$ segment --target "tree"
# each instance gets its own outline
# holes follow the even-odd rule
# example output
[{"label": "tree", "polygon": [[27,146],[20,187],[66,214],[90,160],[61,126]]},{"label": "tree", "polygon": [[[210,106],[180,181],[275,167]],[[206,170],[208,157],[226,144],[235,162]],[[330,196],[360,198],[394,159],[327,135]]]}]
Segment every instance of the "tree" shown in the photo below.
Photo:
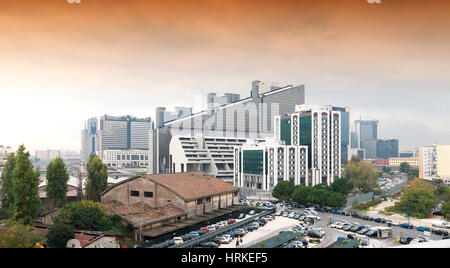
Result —
[{"label": "tree", "polygon": [[301,205],[306,205],[307,201],[307,197],[309,193],[311,187],[309,187],[302,185],[297,185],[299,186],[295,186],[295,188],[292,194],[292,200],[293,200]]},{"label": "tree", "polygon": [[34,171],[33,166],[29,158],[29,152],[25,152],[25,148],[22,144],[16,153],[15,166],[13,174],[14,210],[14,219],[25,224],[30,224],[37,215],[40,205],[40,201],[38,197],[39,175],[39,170]]},{"label": "tree", "polygon": [[69,178],[65,164],[61,158],[56,158],[55,160],[51,161],[47,167],[47,187],[46,189],[48,198],[52,201],[53,205],[57,207],[61,207],[66,201],[67,185]]},{"label": "tree", "polygon": [[74,233],[75,229],[71,226],[70,225],[58,224],[54,224],[50,230],[47,234],[46,239],[47,237],[47,245],[52,248],[66,248],[67,242],[68,241],[75,238],[75,234]]},{"label": "tree", "polygon": [[0,233],[0,248],[34,248],[35,244],[42,241],[42,238],[37,235],[33,232],[33,227],[25,225],[19,224],[8,226],[4,232]]},{"label": "tree", "polygon": [[402,162],[400,165],[400,172],[407,174],[408,174],[411,169],[411,165],[410,167],[409,163],[405,162]]},{"label": "tree", "polygon": [[352,161],[348,162],[345,167],[346,176],[353,184],[355,188],[359,191],[363,193],[367,193],[374,190],[378,188],[378,182],[379,176],[375,169],[371,164],[363,161],[357,161],[360,159],[352,157]]},{"label": "tree", "polygon": [[448,220],[450,220],[450,201],[446,202],[446,203],[442,205],[441,210],[442,213],[444,217]]},{"label": "tree", "polygon": [[2,174],[1,179],[0,198],[2,202],[2,207],[10,209],[12,209],[14,205],[13,182],[13,174],[15,167],[15,154],[11,153],[8,157],[3,170]]},{"label": "tree", "polygon": [[294,191],[295,186],[294,183],[293,183],[289,181],[281,181],[273,188],[272,195],[276,198],[280,200],[286,201],[290,200]]},{"label": "tree", "polygon": [[333,192],[337,193],[341,193],[342,195],[347,196],[353,190],[354,186],[352,182],[349,179],[345,178],[338,178],[331,184],[331,188]]},{"label": "tree", "polygon": [[343,194],[339,193],[331,193],[331,194],[327,200],[327,205],[331,207],[341,208],[342,207],[346,204],[347,200],[345,196]]},{"label": "tree", "polygon": [[101,193],[107,189],[107,178],[108,180],[107,166],[103,163],[99,157],[94,155],[90,155],[89,160],[87,164],[87,171],[88,173],[86,185],[86,196],[87,200],[98,202],[102,201],[101,200]]},{"label": "tree", "polygon": [[408,214],[406,215],[418,218],[424,218],[428,216],[436,206],[439,200],[434,196],[434,193],[425,188],[413,188],[409,187],[411,188],[403,194],[400,202],[395,206],[402,212]]},{"label": "tree", "polygon": [[102,209],[100,203],[85,200],[85,201],[78,202],[66,204],[61,210],[55,220],[55,223],[60,224],[70,225],[77,229],[83,230],[98,231],[106,231],[111,229],[113,225],[106,213]]}]

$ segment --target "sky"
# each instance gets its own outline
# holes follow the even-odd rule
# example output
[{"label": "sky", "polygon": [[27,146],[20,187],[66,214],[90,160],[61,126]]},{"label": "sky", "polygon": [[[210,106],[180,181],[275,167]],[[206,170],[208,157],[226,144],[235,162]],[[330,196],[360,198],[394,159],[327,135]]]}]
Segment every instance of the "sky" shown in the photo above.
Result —
[{"label": "sky", "polygon": [[226,92],[239,93],[243,97],[249,96],[252,80],[271,81],[306,86],[306,103],[352,107],[352,119],[379,119],[379,138],[399,138],[401,149],[406,150],[436,142],[450,145],[450,22],[448,2],[435,0],[383,0],[378,4],[371,4],[366,0],[88,0],[81,0],[81,4],[71,4],[66,0],[0,0],[0,144],[16,147],[23,142],[29,150],[59,149],[80,151],[81,131],[85,119],[106,114],[117,115],[154,116],[155,107],[193,106],[196,98],[213,91],[221,94]]}]

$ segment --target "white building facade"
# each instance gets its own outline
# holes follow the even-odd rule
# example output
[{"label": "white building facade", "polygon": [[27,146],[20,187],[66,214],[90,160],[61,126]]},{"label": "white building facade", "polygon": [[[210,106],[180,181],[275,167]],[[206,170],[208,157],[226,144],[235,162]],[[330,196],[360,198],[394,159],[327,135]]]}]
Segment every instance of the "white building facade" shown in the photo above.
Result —
[{"label": "white building facade", "polygon": [[296,185],[309,185],[308,172],[308,146],[282,145],[274,141],[270,142],[257,144],[246,144],[240,147],[236,147],[234,153],[234,186],[252,188],[270,191],[276,185],[281,181],[290,181]]},{"label": "white building facade", "polygon": [[125,168],[148,168],[148,162],[149,150],[103,150],[102,161],[110,168],[118,169]]}]

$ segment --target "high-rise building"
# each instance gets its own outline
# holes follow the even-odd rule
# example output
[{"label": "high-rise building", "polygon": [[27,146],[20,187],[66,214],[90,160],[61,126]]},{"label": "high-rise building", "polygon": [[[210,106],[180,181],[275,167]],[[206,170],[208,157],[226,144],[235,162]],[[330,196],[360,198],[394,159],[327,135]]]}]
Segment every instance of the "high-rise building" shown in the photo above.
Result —
[{"label": "high-rise building", "polygon": [[430,180],[437,178],[437,145],[435,144],[431,146],[426,146],[420,147],[419,152],[419,177],[423,179]]},{"label": "high-rise building", "polygon": [[350,108],[346,107],[338,107],[331,106],[327,107],[333,111],[339,111],[341,114],[341,164],[344,165],[351,157],[349,154],[351,142],[350,125]]},{"label": "high-rise building", "polygon": [[378,138],[378,120],[356,120],[355,123],[355,131],[357,134],[358,139],[359,143],[359,148],[365,149],[367,149],[363,147],[363,143],[367,140],[377,140]]},{"label": "high-rise building", "polygon": [[58,150],[39,150],[35,151],[35,156],[37,160],[47,162],[51,161],[57,158],[61,157],[61,152]]},{"label": "high-rise building", "polygon": [[81,160],[81,164],[82,166],[86,164],[91,154],[97,154],[98,150],[99,150],[98,143],[98,122],[97,118],[92,118],[86,121],[83,131],[82,129]]},{"label": "high-rise building", "polygon": [[156,110],[156,115],[155,120],[156,124],[155,128],[162,128],[166,122],[168,122],[185,117],[192,115],[192,108],[188,107],[175,107],[175,111],[174,112],[166,111],[166,107],[157,107]]},{"label": "high-rise building", "polygon": [[293,114],[275,117],[274,130],[275,139],[280,141],[286,145],[308,146],[308,166],[309,172],[308,177],[311,181],[310,185],[314,185],[322,183],[330,185],[337,178],[341,177],[342,171],[341,151],[342,143],[342,116],[340,111],[334,111],[331,106],[305,105],[299,105]]},{"label": "high-rise building", "polygon": [[133,149],[144,150],[149,150],[149,134],[152,127],[152,122],[151,118],[144,118],[142,119],[130,116],[125,116],[117,117],[107,115],[100,117],[99,144],[99,153],[101,157],[104,150],[129,150]]},{"label": "high-rise building", "polygon": [[281,181],[290,181],[296,185],[314,185],[314,181],[308,179],[308,146],[284,145],[271,139],[267,142],[259,143],[248,143],[242,146],[235,148],[234,159],[234,186],[258,189],[270,191]]},{"label": "high-rise building", "polygon": [[437,176],[448,184],[448,183],[450,179],[450,145],[437,145]]},{"label": "high-rise building", "polygon": [[377,141],[376,156],[378,159],[382,159],[397,158],[399,153],[399,143],[398,139],[388,139],[384,140],[380,139],[378,140]]},{"label": "high-rise building", "polygon": [[[234,144],[235,139],[262,139],[272,136],[272,132],[273,116],[295,112],[295,106],[304,103],[305,97],[305,86],[290,86],[280,87],[275,85],[267,86],[260,92],[260,86],[266,84],[259,81],[252,81],[251,97],[242,99],[236,94],[227,94],[223,97],[218,97],[223,102],[227,99],[225,104],[220,105],[210,104],[209,109],[184,117],[158,124],[159,128],[150,132],[150,139],[154,146],[150,146],[149,163],[149,172],[153,174],[162,173],[168,173],[174,170],[172,161],[177,157],[179,166],[186,162],[181,152],[187,152],[177,140],[171,145],[172,137],[193,137],[199,145],[206,143],[207,138],[225,138],[225,148],[227,138],[231,138],[229,145]],[[233,167],[233,157],[229,159],[225,158],[222,162],[210,161],[214,167],[203,165],[200,170],[209,174],[231,182],[233,178],[233,168],[219,174],[223,165]],[[208,159],[212,159],[213,155],[208,155]],[[213,97],[217,98],[215,94],[208,97]],[[178,165],[175,170],[179,169]]]}]

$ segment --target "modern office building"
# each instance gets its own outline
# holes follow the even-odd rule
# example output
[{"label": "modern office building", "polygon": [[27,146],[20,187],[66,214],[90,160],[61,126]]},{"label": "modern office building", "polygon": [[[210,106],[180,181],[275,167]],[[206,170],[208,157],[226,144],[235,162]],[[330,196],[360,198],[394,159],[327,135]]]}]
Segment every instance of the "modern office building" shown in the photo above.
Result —
[{"label": "modern office building", "polygon": [[98,142],[98,122],[97,118],[91,118],[85,122],[84,129],[82,130],[81,149],[81,166],[84,166],[87,162],[91,154],[98,154],[99,147]]},{"label": "modern office building", "polygon": [[357,136],[359,144],[359,148],[366,149],[363,146],[364,141],[369,140],[377,140],[378,138],[378,120],[357,120],[353,123],[355,123],[355,131],[357,134]]},{"label": "modern office building", "polygon": [[413,151],[403,151],[399,153],[399,157],[402,158],[406,158],[417,157],[417,154]]},{"label": "modern office building", "polygon": [[337,178],[341,177],[342,171],[341,151],[342,129],[342,116],[340,111],[334,111],[331,106],[305,105],[300,105],[296,107],[296,112],[289,115],[275,117],[274,130],[275,139],[287,145],[308,146],[308,177],[312,179],[313,184],[324,183],[330,185]]},{"label": "modern office building", "polygon": [[352,149],[356,149],[360,148],[359,143],[358,137],[358,133],[354,132],[351,132],[351,147]]},{"label": "modern office building", "polygon": [[353,156],[356,156],[361,160],[365,159],[365,151],[364,149],[352,148],[351,150],[350,148],[349,159],[350,161]]},{"label": "modern office building", "polygon": [[[234,163],[233,159],[234,155],[234,148],[241,146],[250,141],[250,139],[242,138],[218,137],[207,137],[177,136],[173,136],[170,143],[170,168],[169,173],[188,172],[203,171],[227,182],[233,185],[234,167]],[[265,140],[258,140],[261,142]]]},{"label": "modern office building", "polygon": [[116,117],[107,115],[100,117],[99,138],[99,154],[101,158],[104,150],[149,150],[149,133],[153,126],[151,118],[138,118],[127,115],[127,116]]},{"label": "modern office building", "polygon": [[394,158],[398,157],[399,147],[399,141],[396,139],[387,139],[385,140],[379,139],[377,140],[376,151],[376,157],[379,159],[385,159]]},{"label": "modern office building", "polygon": [[148,156],[149,150],[139,150],[131,149],[129,150],[104,150],[102,159],[105,164],[110,168],[118,169],[125,168],[148,168]]},{"label": "modern office building", "polygon": [[[181,147],[180,143],[176,140],[171,146],[171,141],[174,136],[195,138],[198,144],[208,144],[206,137],[232,139],[228,145],[233,147],[236,139],[262,139],[272,136],[273,117],[282,114],[288,114],[295,111],[295,106],[305,102],[305,86],[289,86],[281,87],[274,83],[266,83],[259,81],[253,81],[250,97],[241,99],[235,94],[227,94],[223,97],[211,94],[210,102],[206,110],[173,120],[163,122],[163,126],[150,132],[150,140],[154,146],[150,146],[149,163],[149,173],[153,174],[162,173],[168,173],[181,168],[181,163],[189,162],[179,155],[184,154],[175,149]],[[215,161],[211,161],[213,167],[206,165],[201,166],[202,170],[210,175],[220,178],[224,178],[218,172],[223,165],[216,166]],[[217,105],[212,101],[217,100],[224,102],[226,98],[226,104]],[[226,180],[232,181],[233,173],[231,169]],[[229,165],[234,165],[231,157]],[[183,161],[172,161],[176,158]],[[226,144],[222,144],[224,148]]]},{"label": "modern office building", "polygon": [[341,164],[344,165],[350,158],[349,151],[351,146],[350,119],[350,108],[346,107],[339,107],[329,106],[328,108],[332,110],[333,111],[339,111],[341,114]]},{"label": "modern office building", "polygon": [[271,191],[274,186],[281,181],[290,181],[296,185],[314,185],[321,182],[314,181],[308,177],[308,146],[284,145],[272,139],[268,142],[258,143],[248,143],[242,146],[234,148],[234,186],[250,188]]}]

